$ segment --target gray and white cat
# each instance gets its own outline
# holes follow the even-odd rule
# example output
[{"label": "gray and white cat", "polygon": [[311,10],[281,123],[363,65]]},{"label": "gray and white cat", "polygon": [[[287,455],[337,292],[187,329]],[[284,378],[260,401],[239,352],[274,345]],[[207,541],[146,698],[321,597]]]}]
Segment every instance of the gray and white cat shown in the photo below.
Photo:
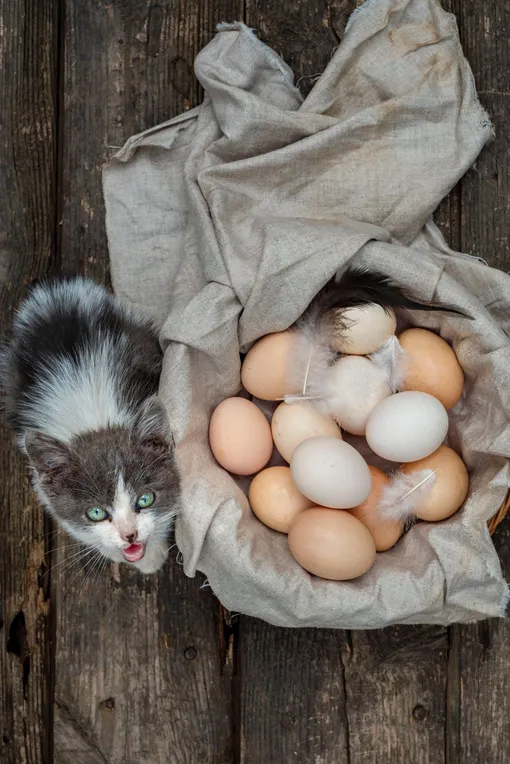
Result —
[{"label": "gray and white cat", "polygon": [[120,304],[104,288],[85,278],[36,286],[20,308],[14,322],[12,339],[2,355],[2,383],[6,412],[30,461],[34,487],[43,505],[71,536],[113,561],[130,563],[144,573],[156,572],[167,558],[169,532],[180,501],[180,484],[167,417],[156,395],[163,358],[154,327]]}]

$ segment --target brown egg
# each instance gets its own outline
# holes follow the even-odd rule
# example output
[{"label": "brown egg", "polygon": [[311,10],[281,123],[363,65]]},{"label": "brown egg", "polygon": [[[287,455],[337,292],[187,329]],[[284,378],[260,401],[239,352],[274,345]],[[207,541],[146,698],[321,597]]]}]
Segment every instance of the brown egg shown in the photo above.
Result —
[{"label": "brown egg", "polygon": [[464,383],[464,373],[453,350],[447,342],[432,332],[421,328],[412,328],[403,332],[398,339],[407,356],[404,379],[403,390],[419,391],[427,393],[437,398],[447,410],[456,405],[461,396]]},{"label": "brown egg", "polygon": [[319,411],[307,402],[298,402],[293,404],[281,403],[274,412],[271,423],[271,429],[275,445],[282,457],[289,463],[296,448],[304,441],[313,437],[322,436],[332,437],[341,440],[342,436],[339,427],[331,417]]},{"label": "brown egg", "polygon": [[454,450],[442,445],[438,450],[429,456],[418,461],[402,465],[401,470],[404,474],[408,475],[425,470],[436,470],[435,479],[431,489],[426,492],[423,498],[414,510],[414,514],[420,519],[431,522],[439,521],[447,518],[454,514],[462,505],[468,493],[469,481],[467,469],[462,460]]},{"label": "brown egg", "polygon": [[238,475],[251,475],[262,469],[272,456],[273,444],[270,427],[263,413],[252,402],[240,397],[233,397],[225,400],[214,411],[210,421],[209,432],[209,437],[211,449],[216,459],[222,467],[232,473]]},{"label": "brown egg", "polygon": [[384,519],[380,515],[378,509],[379,502],[384,488],[391,484],[391,480],[388,475],[378,468],[373,466],[368,466],[372,477],[372,489],[370,494],[366,501],[349,511],[353,515],[366,526],[372,535],[375,543],[377,552],[385,551],[392,547],[399,539],[403,532],[402,525],[397,521]]},{"label": "brown egg", "polygon": [[335,580],[349,580],[363,575],[374,564],[376,552],[375,543],[367,528],[347,511],[320,507],[313,507],[298,514],[290,528],[288,539],[291,553],[299,564],[309,572],[324,579]]},{"label": "brown egg", "polygon": [[289,467],[279,466],[268,468],[256,475],[249,488],[249,499],[252,510],[259,520],[269,527],[283,533],[288,533],[291,524],[298,513],[313,506],[312,502],[300,493],[293,481]]},{"label": "brown egg", "polygon": [[298,392],[294,390],[289,390],[287,378],[290,359],[296,334],[292,331],[287,331],[267,335],[256,342],[249,351],[243,363],[241,371],[241,379],[243,387],[254,396],[263,400],[275,400],[282,399],[286,393]]}]

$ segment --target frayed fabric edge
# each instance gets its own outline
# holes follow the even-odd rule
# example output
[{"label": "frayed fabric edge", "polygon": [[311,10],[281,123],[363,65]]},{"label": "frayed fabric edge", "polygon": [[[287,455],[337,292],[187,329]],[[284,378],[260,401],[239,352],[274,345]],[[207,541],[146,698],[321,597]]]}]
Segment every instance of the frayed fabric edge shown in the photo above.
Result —
[{"label": "frayed fabric edge", "polygon": [[379,0],[365,0],[352,11],[347,22],[345,29],[345,33],[347,32],[353,21],[357,18],[359,14],[364,12],[369,7]]},{"label": "frayed fabric edge", "polygon": [[235,31],[245,31],[250,33],[256,36],[256,29],[249,27],[242,22],[238,21],[232,22],[221,22],[216,25],[216,32]]},{"label": "frayed fabric edge", "polygon": [[257,29],[249,27],[241,21],[236,21],[232,22],[221,22],[216,25],[216,29],[217,33],[233,31],[240,33],[245,33],[255,40],[257,44],[263,47],[265,51],[265,55],[271,66],[281,74],[285,83],[294,90],[297,95],[302,99],[301,95],[299,90],[294,82],[294,75],[290,67],[271,48],[260,40],[257,33]]}]

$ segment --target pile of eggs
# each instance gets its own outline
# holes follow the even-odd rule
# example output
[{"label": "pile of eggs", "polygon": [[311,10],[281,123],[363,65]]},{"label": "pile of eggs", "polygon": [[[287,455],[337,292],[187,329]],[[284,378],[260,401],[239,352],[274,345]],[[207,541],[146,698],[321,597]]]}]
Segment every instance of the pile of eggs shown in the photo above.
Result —
[{"label": "pile of eggs", "polygon": [[[211,450],[220,465],[235,476],[253,476],[247,494],[253,512],[265,526],[288,535],[289,549],[296,560],[307,572],[329,580],[349,580],[364,574],[373,565],[377,554],[393,547],[413,521],[437,522],[451,516],[461,507],[468,493],[468,472],[457,453],[443,444],[449,423],[447,411],[460,400],[464,382],[463,371],[450,345],[431,331],[412,327],[395,338],[396,318],[392,310],[375,305],[344,309],[339,330],[332,324],[329,342],[337,356],[328,373],[334,396],[333,412],[298,391],[289,374],[300,329],[267,335],[253,345],[243,363],[241,377],[244,390],[261,404],[240,396],[226,399],[213,411],[209,431]],[[398,391],[393,393],[388,377],[370,356],[390,341],[398,344],[400,364]],[[262,408],[265,401],[275,402],[270,424]],[[385,469],[369,464],[371,456],[384,460]],[[266,466],[278,459],[285,464]]]}]

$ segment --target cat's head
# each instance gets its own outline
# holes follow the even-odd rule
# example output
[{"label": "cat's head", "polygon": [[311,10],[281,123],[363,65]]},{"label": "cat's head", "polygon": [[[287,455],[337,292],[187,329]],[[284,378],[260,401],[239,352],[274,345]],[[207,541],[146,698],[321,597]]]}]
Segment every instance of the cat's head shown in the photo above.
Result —
[{"label": "cat's head", "polygon": [[67,444],[34,432],[26,437],[25,447],[35,474],[35,486],[49,510],[71,535],[114,561],[127,561],[148,574],[158,569],[164,561],[169,544],[168,535],[174,516],[179,509],[180,485],[166,414],[160,402],[154,397],[144,401],[131,427],[117,427],[87,432],[77,436]]}]

